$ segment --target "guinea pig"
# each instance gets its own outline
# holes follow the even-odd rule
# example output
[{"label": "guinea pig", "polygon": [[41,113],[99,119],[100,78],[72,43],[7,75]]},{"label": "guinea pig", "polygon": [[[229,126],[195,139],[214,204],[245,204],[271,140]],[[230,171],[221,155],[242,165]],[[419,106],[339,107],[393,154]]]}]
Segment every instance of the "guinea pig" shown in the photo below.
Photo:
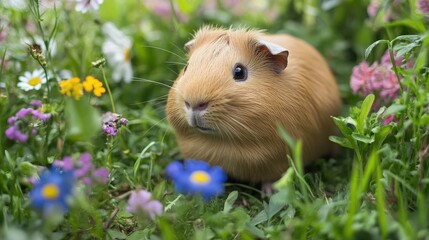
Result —
[{"label": "guinea pig", "polygon": [[336,82],[326,61],[316,49],[304,41],[289,35],[268,35],[260,31],[245,29],[226,29],[210,27],[204,27],[195,34],[195,38],[185,45],[188,55],[188,62],[175,81],[169,92],[166,109],[167,118],[174,131],[182,157],[206,161],[212,165],[220,166],[234,179],[250,182],[270,182],[279,179],[288,167],[287,155],[291,152],[278,133],[278,125],[282,126],[293,138],[303,140],[303,160],[306,164],[333,151],[334,145],[327,137],[336,133],[336,128],[331,117],[339,114],[341,103]]}]

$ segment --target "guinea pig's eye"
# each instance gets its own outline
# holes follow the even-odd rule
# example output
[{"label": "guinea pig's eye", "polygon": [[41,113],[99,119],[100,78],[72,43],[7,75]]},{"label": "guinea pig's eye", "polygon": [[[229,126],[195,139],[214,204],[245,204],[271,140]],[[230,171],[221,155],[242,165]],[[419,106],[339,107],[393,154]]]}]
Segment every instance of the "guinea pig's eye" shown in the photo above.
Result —
[{"label": "guinea pig's eye", "polygon": [[241,64],[239,63],[235,64],[235,65],[233,69],[233,76],[234,80],[239,81],[245,81],[247,78],[247,68]]}]

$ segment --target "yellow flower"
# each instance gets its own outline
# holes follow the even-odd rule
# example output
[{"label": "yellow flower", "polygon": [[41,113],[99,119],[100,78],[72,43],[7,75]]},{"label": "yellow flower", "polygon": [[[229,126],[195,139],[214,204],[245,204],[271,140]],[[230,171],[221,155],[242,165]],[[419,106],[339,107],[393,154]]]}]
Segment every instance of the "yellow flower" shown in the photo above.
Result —
[{"label": "yellow flower", "polygon": [[83,94],[83,86],[79,78],[75,77],[74,77],[68,80],[64,80],[59,82],[60,88],[60,93],[64,94],[68,96],[73,96],[78,101]]},{"label": "yellow flower", "polygon": [[93,91],[94,95],[98,97],[100,97],[104,92],[105,94],[106,90],[103,86],[101,82],[97,79],[96,79],[92,76],[87,76],[84,82],[83,81],[83,86],[86,92],[90,92]]}]

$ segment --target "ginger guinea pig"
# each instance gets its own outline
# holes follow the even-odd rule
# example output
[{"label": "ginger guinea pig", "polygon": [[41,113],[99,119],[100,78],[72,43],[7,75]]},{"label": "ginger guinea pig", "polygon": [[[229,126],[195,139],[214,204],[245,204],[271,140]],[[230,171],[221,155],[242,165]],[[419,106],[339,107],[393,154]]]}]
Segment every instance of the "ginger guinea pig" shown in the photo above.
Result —
[{"label": "ginger guinea pig", "polygon": [[257,31],[241,29],[224,29],[205,27],[197,32],[194,39],[186,44],[189,57],[188,63],[170,89],[166,110],[168,120],[174,130],[179,147],[183,157],[205,161],[213,165],[221,166],[230,176],[239,180],[254,182],[267,182],[279,179],[288,167],[287,155],[290,151],[278,134],[277,125],[279,124],[296,139],[302,139],[304,165],[317,158],[332,152],[334,146],[327,138],[337,132],[331,117],[339,114],[341,104],[337,85],[327,63],[317,50],[302,40],[286,35],[267,35]]}]

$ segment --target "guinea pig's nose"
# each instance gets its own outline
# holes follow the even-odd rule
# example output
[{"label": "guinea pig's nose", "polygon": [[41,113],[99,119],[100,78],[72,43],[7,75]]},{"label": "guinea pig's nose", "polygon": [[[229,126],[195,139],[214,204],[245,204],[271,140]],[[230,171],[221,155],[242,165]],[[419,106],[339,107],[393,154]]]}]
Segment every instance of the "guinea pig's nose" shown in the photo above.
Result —
[{"label": "guinea pig's nose", "polygon": [[189,102],[185,101],[185,104],[186,108],[191,109],[193,109],[195,111],[202,111],[206,109],[207,109],[208,105],[208,102],[198,102],[197,104],[193,105],[192,106]]}]

